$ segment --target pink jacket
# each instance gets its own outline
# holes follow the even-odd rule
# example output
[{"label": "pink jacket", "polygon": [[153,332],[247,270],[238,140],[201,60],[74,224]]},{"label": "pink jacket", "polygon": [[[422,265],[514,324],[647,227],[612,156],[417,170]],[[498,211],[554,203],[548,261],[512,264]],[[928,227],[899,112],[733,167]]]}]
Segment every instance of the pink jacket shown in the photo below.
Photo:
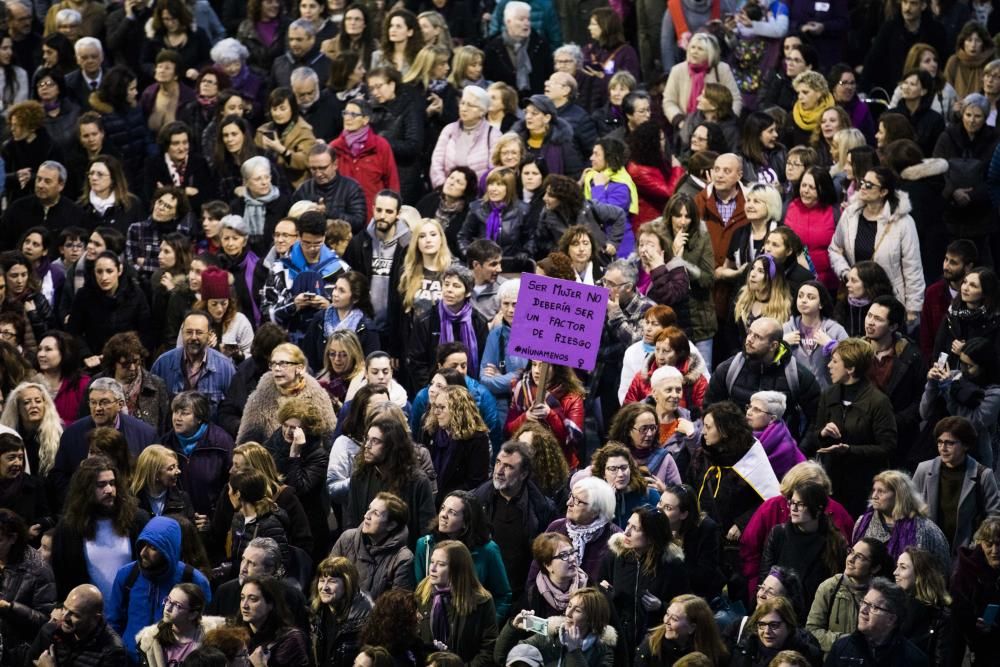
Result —
[{"label": "pink jacket", "polygon": [[442,130],[432,155],[430,170],[431,187],[436,188],[441,186],[452,169],[459,166],[468,166],[479,178],[489,169],[492,150],[502,133],[484,119],[474,133],[472,147],[468,152],[458,153],[457,142],[463,131],[460,120],[449,124]]},{"label": "pink jacket", "polygon": [[[772,528],[788,521],[790,514],[787,499],[780,494],[764,502],[754,513],[740,537],[740,556],[742,563],[742,571],[747,580],[750,599],[754,599],[758,583],[758,573],[762,551]],[[849,544],[854,526],[854,521],[845,508],[831,497],[826,510],[828,517],[841,532]]]},{"label": "pink jacket", "polygon": [[[797,197],[789,204],[784,223],[798,235],[808,251],[816,271],[817,279],[830,291],[831,295],[835,295],[841,283],[832,268],[828,248],[836,228],[836,223],[833,207],[807,209]],[[798,295],[792,295],[793,301]]]}]

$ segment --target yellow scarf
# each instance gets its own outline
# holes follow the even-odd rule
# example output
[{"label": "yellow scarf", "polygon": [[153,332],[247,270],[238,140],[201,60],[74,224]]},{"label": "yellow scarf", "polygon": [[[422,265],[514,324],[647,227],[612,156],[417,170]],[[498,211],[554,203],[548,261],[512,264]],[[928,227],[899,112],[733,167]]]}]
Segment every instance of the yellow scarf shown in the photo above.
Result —
[{"label": "yellow scarf", "polygon": [[[602,173],[608,176],[609,182],[613,182],[625,185],[629,190],[630,194],[629,213],[634,215],[638,213],[638,194],[634,182],[628,172],[623,168],[613,172],[610,168],[606,168]],[[586,199],[590,200],[593,177],[596,172],[591,168],[585,176],[584,183],[584,195]]]},{"label": "yellow scarf", "polygon": [[811,132],[816,129],[819,125],[822,114],[828,109],[834,106],[835,102],[831,94],[828,94],[822,98],[814,109],[810,110],[803,110],[800,102],[796,102],[793,108],[793,117],[797,126],[803,130]]}]

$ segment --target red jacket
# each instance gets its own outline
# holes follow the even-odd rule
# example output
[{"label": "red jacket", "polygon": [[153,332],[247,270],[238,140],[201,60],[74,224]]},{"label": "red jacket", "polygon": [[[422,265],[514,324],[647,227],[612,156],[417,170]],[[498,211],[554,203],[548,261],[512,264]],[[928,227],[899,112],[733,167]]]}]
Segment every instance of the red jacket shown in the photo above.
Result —
[{"label": "red jacket", "polygon": [[342,134],[329,144],[336,151],[338,158],[338,173],[356,180],[365,193],[367,206],[367,220],[371,219],[375,196],[380,190],[387,189],[400,192],[400,185],[397,167],[389,142],[371,130],[366,144],[357,157],[352,155]]},{"label": "red jacket", "polygon": [[936,335],[947,316],[948,309],[952,300],[948,283],[943,278],[926,288],[920,323],[920,348],[926,361],[932,362],[931,356],[933,352]]},{"label": "red jacket", "polygon": [[[764,502],[752,516],[740,538],[740,557],[742,561],[742,571],[747,580],[750,599],[754,599],[758,583],[758,571],[764,547],[772,528],[789,520],[790,512],[787,499],[783,496],[779,495]],[[843,535],[849,546],[855,522],[845,508],[833,498],[829,498],[826,514]]]},{"label": "red jacket", "polygon": [[[689,410],[696,408],[701,409],[708,386],[708,382],[702,373],[703,369],[703,364],[692,364],[693,359],[688,357],[678,369],[684,375],[683,390],[679,406]],[[652,393],[651,382],[652,375],[658,366],[654,355],[650,355],[643,369],[636,373],[631,383],[623,403],[623,405],[643,400]]]},{"label": "red jacket", "polygon": [[[582,438],[585,418],[583,396],[575,393],[561,392],[556,393],[551,390],[546,394],[546,403],[550,408],[545,423],[552,431],[563,450],[570,471],[577,469],[580,465],[576,444]],[[506,433],[509,437],[522,425],[527,418],[525,406],[529,407],[533,404],[535,385],[522,380],[514,387],[514,396],[510,403],[505,426]]]},{"label": "red jacket", "polygon": [[670,168],[669,178],[666,178],[661,170],[657,168],[629,162],[626,168],[636,187],[639,198],[638,207],[638,214],[632,217],[631,221],[633,232],[637,238],[639,227],[644,223],[662,216],[665,205],[674,192],[678,183],[685,175],[684,169],[679,166]]},{"label": "red jacket", "polygon": [[[749,224],[744,211],[745,199],[742,189],[738,191],[735,211],[728,225],[724,225],[717,207],[714,187],[710,184],[707,188],[699,192],[695,197],[695,204],[707,228],[711,240],[716,269],[724,265],[734,232],[741,227]],[[720,321],[730,316],[729,303],[734,283],[716,280],[713,289],[713,298],[715,303],[717,316]]]}]

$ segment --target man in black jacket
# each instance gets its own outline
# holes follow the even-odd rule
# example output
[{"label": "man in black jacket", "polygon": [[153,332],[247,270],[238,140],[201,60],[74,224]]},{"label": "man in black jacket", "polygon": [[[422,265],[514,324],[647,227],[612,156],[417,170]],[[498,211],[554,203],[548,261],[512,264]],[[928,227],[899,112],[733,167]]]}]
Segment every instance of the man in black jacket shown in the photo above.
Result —
[{"label": "man in black jacket", "polygon": [[60,621],[53,620],[43,626],[29,650],[26,663],[44,667],[98,667],[127,667],[126,651],[121,638],[108,626],[103,616],[103,596],[97,588],[89,583],[72,588],[63,604]]},{"label": "man in black jacket", "polygon": [[287,38],[288,50],[274,60],[271,70],[271,87],[290,87],[292,71],[300,67],[310,67],[317,75],[321,81],[326,81],[329,76],[330,60],[320,51],[319,46],[316,42],[316,30],[311,22],[300,18],[290,23],[287,32]]},{"label": "man in black jacket", "polygon": [[915,43],[927,43],[937,51],[939,67],[943,67],[954,48],[947,41],[945,29],[929,10],[928,0],[900,0],[896,5],[897,15],[883,24],[872,44],[866,57],[862,74],[863,90],[870,91],[877,86],[891,92],[898,82],[909,50]]},{"label": "man in black jacket", "polygon": [[530,8],[521,3],[511,2],[504,7],[504,26],[500,33],[487,41],[484,47],[485,56],[483,77],[491,81],[501,81],[513,87],[523,99],[543,92],[544,83],[551,73],[553,65],[550,46],[540,34],[532,29],[530,19]]},{"label": "man in black jacket", "polygon": [[520,441],[512,440],[503,444],[497,456],[492,479],[480,485],[474,492],[484,509],[493,526],[493,537],[500,549],[506,567],[514,599],[518,599],[523,591],[532,559],[532,542],[556,517],[556,509],[552,499],[546,497],[531,479],[533,454],[528,445]]},{"label": "man in black jacket", "polygon": [[860,604],[857,631],[834,642],[825,662],[825,667],[869,666],[876,667],[928,667],[930,663],[927,656],[909,640],[902,636],[900,630],[907,612],[907,595],[899,586],[880,576],[872,580],[869,588]]},{"label": "man in black jacket", "polygon": [[355,180],[338,174],[336,153],[326,145],[317,143],[308,153],[307,162],[311,177],[303,182],[292,195],[292,203],[303,200],[316,202],[325,206],[325,215],[327,219],[341,219],[351,224],[353,234],[363,232],[367,207],[364,192]]},{"label": "man in black jacket", "polygon": [[321,85],[315,70],[310,67],[299,67],[292,71],[290,79],[292,89],[299,107],[299,113],[312,127],[314,135],[325,143],[328,143],[338,136],[342,130],[341,110],[332,91]]},{"label": "man in black jacket", "polygon": [[21,235],[29,228],[35,226],[45,226],[53,235],[68,226],[78,225],[83,215],[81,209],[73,202],[62,195],[67,181],[67,171],[63,165],[53,160],[47,160],[38,167],[34,177],[34,193],[17,199],[7,209],[0,224],[0,248],[14,248]]}]

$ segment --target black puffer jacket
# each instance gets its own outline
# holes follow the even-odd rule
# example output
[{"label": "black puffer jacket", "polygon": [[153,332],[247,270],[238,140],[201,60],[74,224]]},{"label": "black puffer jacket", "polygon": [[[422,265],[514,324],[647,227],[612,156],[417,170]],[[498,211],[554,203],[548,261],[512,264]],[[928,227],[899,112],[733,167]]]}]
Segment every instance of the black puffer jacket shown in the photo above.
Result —
[{"label": "black puffer jacket", "polygon": [[81,341],[86,357],[90,354],[99,354],[110,337],[117,333],[127,331],[137,331],[147,349],[154,349],[149,305],[145,295],[133,281],[123,276],[118,291],[111,297],[95,285],[85,284],[75,295],[67,326],[67,330]]},{"label": "black puffer jacket", "polygon": [[409,86],[397,86],[395,98],[387,103],[374,107],[371,126],[374,131],[388,141],[394,155],[398,171],[402,197],[404,202],[417,202],[422,194],[421,158],[423,154],[425,139],[425,103],[418,91]]},{"label": "black puffer jacket", "polygon": [[56,602],[56,587],[52,569],[33,548],[25,546],[20,559],[13,562],[8,562],[3,571],[0,597],[12,605],[0,612],[0,630],[4,645],[4,664],[20,664],[16,660],[8,661],[8,657],[23,656],[43,625],[48,621],[48,617]]},{"label": "black puffer jacket", "polygon": [[856,667],[860,666],[895,667],[929,667],[930,661],[913,643],[898,634],[894,635],[888,642],[874,651],[868,641],[860,631],[855,632],[835,642],[824,663],[825,667]]},{"label": "black puffer jacket", "polygon": [[906,617],[900,628],[900,634],[908,639],[927,656],[933,665],[950,665],[953,641],[952,619],[951,610],[947,607],[941,607],[926,604],[912,596],[908,596]]},{"label": "black puffer jacket", "polygon": [[359,635],[371,612],[373,604],[371,599],[365,592],[358,592],[348,611],[346,619],[338,621],[325,604],[313,619],[312,631],[317,667],[351,667],[360,649]]},{"label": "black puffer jacket", "polygon": [[294,490],[303,506],[308,509],[307,513],[314,543],[312,555],[316,564],[326,556],[330,547],[328,520],[330,501],[326,481],[326,474],[329,455],[320,438],[307,438],[299,456],[294,458],[289,455],[290,446],[279,427],[263,445],[273,457],[278,471],[284,478],[285,483]]},{"label": "black puffer jacket", "polygon": [[796,651],[804,656],[813,667],[819,667],[822,663],[822,652],[815,639],[808,631],[796,627],[780,649],[769,649],[761,643],[755,629],[745,627],[741,638],[730,646],[731,657],[728,667],[766,667],[777,654],[783,650]]},{"label": "black puffer jacket", "polygon": [[[983,237],[991,231],[996,222],[996,212],[992,204],[987,183],[987,173],[997,142],[997,134],[993,128],[985,126],[972,138],[960,123],[950,125],[944,133],[937,137],[933,152],[934,157],[948,160],[949,168],[945,178],[946,185],[943,191],[938,191],[945,202],[944,219],[953,238]],[[969,204],[960,206],[953,198],[954,190],[971,187]]]},{"label": "black puffer jacket", "polygon": [[95,92],[90,95],[90,107],[101,115],[107,141],[116,148],[121,156],[123,169],[133,189],[138,190],[141,186],[145,158],[155,155],[156,150],[152,135],[148,128],[144,114],[138,106],[122,111],[115,110]]}]

